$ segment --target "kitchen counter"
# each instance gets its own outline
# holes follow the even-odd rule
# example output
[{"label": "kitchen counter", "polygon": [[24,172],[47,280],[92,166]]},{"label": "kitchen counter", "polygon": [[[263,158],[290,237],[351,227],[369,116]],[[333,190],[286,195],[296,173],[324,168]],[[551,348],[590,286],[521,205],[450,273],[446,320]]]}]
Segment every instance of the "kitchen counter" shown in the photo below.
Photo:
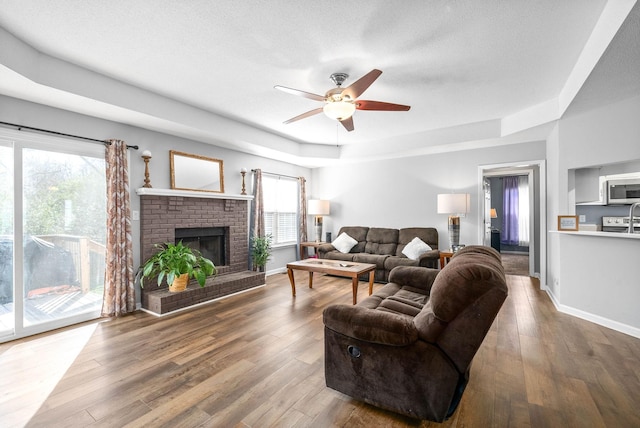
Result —
[{"label": "kitchen counter", "polygon": [[549,233],[555,233],[565,235],[585,236],[598,237],[616,238],[623,239],[640,239],[640,231],[635,232],[637,233],[632,234],[617,232],[590,231],[559,231],[553,230]]},{"label": "kitchen counter", "polygon": [[562,311],[628,334],[640,338],[640,312],[637,307],[640,300],[640,240],[640,234],[592,231],[553,231],[549,236],[549,245],[556,247],[558,258],[552,262],[553,272],[549,276],[553,299],[557,307]]}]

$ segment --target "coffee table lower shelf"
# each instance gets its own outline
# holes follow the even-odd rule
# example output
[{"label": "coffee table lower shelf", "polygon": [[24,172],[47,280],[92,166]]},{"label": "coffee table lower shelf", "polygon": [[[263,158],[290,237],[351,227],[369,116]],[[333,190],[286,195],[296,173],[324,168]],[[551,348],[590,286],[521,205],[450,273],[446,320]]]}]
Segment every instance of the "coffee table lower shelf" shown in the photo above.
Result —
[{"label": "coffee table lower shelf", "polygon": [[313,287],[313,274],[314,272],[352,278],[353,305],[357,304],[357,291],[359,283],[358,277],[369,272],[369,296],[373,291],[373,285],[376,265],[372,264],[352,262],[346,262],[322,259],[306,259],[287,264],[287,271],[292,289],[292,297],[296,296],[295,282],[293,270],[309,271],[309,288]]}]

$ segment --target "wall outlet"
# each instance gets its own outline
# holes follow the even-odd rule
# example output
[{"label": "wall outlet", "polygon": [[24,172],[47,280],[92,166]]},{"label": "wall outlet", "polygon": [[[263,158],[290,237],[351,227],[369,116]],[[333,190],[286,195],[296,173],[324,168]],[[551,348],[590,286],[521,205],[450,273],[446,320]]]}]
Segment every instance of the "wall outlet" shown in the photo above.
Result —
[{"label": "wall outlet", "polygon": [[581,223],[585,223],[586,221],[586,215],[579,215],[579,222]]},{"label": "wall outlet", "polygon": [[140,212],[136,210],[133,210],[132,213],[132,220],[135,221],[139,221],[140,219]]}]

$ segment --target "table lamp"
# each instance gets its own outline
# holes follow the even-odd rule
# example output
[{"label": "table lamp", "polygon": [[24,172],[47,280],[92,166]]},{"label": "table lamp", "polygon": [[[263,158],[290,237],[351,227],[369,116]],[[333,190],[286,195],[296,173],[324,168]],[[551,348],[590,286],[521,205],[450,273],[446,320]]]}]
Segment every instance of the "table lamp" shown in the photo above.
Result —
[{"label": "table lamp", "polygon": [[451,250],[455,251],[459,248],[460,225],[460,214],[465,214],[469,212],[470,200],[470,194],[455,194],[437,194],[437,210],[438,214],[449,214],[448,221],[448,230]]},{"label": "table lamp", "polygon": [[322,230],[323,217],[322,216],[330,214],[330,202],[327,200],[312,200],[314,199],[308,201],[308,214],[315,216],[314,224],[315,228],[315,242],[321,242]]}]

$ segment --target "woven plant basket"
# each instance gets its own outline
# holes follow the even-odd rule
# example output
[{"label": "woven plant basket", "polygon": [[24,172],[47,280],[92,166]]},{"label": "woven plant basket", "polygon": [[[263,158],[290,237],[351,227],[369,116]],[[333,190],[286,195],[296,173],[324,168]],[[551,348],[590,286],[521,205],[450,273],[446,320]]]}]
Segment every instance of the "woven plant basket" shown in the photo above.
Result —
[{"label": "woven plant basket", "polygon": [[189,275],[187,274],[183,274],[178,277],[175,278],[173,282],[169,287],[169,291],[172,292],[180,292],[186,290],[188,282],[189,282]]}]

